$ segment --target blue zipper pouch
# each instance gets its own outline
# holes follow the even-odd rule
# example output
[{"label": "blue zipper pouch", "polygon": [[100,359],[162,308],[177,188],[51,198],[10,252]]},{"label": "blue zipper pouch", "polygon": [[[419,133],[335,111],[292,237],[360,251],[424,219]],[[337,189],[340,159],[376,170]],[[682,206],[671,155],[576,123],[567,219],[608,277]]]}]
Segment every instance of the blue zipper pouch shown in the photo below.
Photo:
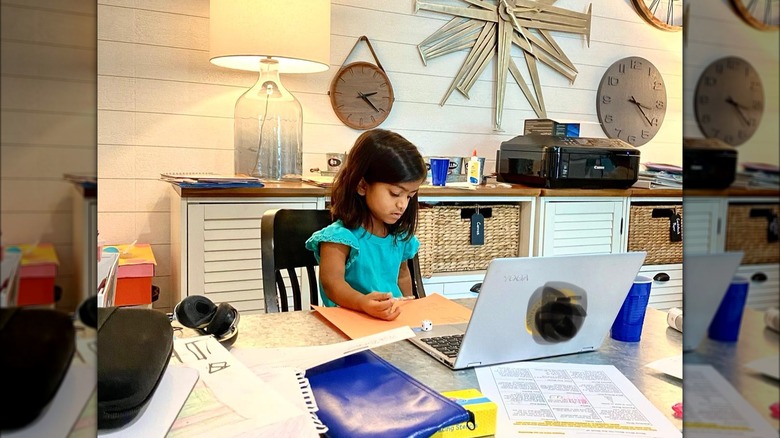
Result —
[{"label": "blue zipper pouch", "polygon": [[380,437],[384,438],[401,437],[428,437],[444,427],[467,422],[474,428],[474,416],[462,406],[415,379],[372,352],[368,350],[344,357],[310,369],[306,373],[319,410],[316,414],[329,429],[327,437]]}]

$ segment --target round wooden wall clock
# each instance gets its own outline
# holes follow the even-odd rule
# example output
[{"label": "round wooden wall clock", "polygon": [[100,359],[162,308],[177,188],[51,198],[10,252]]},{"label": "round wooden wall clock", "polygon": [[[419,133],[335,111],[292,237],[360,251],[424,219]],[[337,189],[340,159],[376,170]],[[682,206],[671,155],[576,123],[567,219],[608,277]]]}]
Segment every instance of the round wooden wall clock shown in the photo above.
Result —
[{"label": "round wooden wall clock", "polygon": [[638,14],[646,21],[657,28],[669,31],[680,31],[683,26],[683,0],[631,0]]},{"label": "round wooden wall clock", "polygon": [[757,129],[763,113],[765,97],[761,80],[757,72],[750,63],[739,57],[725,57],[712,62],[699,77],[694,94],[694,108],[696,120],[703,134],[709,138],[718,138],[733,146],[741,145],[751,137]]},{"label": "round wooden wall clock", "polygon": [[332,107],[338,118],[346,125],[352,128],[362,130],[375,128],[387,119],[394,102],[394,95],[391,83],[366,36],[361,36],[356,44],[347,56],[347,59],[360,41],[365,41],[374,57],[376,64],[361,61],[343,65],[333,78],[329,90],[329,94]]},{"label": "round wooden wall clock", "polygon": [[742,19],[755,28],[762,30],[776,30],[780,29],[780,0],[730,0],[735,11]]},{"label": "round wooden wall clock", "polygon": [[665,85],[659,70],[649,61],[640,57],[627,57],[613,63],[604,74],[597,90],[597,113],[598,119],[606,135],[611,138],[618,138],[634,146],[640,146],[651,140],[658,132],[663,122],[667,107],[667,98]]}]

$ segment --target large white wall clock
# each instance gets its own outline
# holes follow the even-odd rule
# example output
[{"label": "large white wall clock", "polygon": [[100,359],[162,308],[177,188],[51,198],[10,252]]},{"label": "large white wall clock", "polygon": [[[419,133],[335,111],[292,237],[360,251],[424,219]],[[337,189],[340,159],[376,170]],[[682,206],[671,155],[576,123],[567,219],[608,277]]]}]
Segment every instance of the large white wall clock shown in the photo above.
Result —
[{"label": "large white wall clock", "polygon": [[[473,0],[463,0],[463,7],[437,3],[433,1],[415,0],[416,10],[424,10],[453,15],[452,19],[418,45],[419,52],[425,65],[431,59],[468,48],[468,54],[440,104],[444,105],[453,91],[457,90],[467,97],[470,90],[489,62],[495,57],[497,64],[494,81],[495,99],[494,120],[496,129],[500,131],[508,73],[513,77],[538,117],[547,118],[538,71],[538,62],[545,64],[574,83],[578,71],[549,32],[554,31],[584,35],[590,42],[591,7],[584,13],[553,6],[554,0],[501,0],[495,1]],[[509,53],[513,44],[523,51],[533,90],[532,92]]]}]

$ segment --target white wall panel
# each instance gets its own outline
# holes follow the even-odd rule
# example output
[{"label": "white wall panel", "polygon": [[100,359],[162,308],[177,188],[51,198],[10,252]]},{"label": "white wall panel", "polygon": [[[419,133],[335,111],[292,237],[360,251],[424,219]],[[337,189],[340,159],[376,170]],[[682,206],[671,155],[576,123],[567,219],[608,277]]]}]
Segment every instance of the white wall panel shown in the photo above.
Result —
[{"label": "white wall panel", "polygon": [[11,244],[41,242],[54,244],[60,263],[55,283],[63,289],[63,296],[57,307],[73,310],[78,303],[79,293],[75,288],[73,253],[72,213],[75,190],[63,178],[63,173],[80,172],[94,172],[96,165],[95,154],[96,72],[96,3],[85,0],[3,0],[0,6],[0,76],[3,82],[0,97],[0,209],[2,213],[2,244]]},{"label": "white wall panel", "polygon": [[703,136],[696,122],[692,99],[699,76],[711,62],[726,56],[738,56],[750,62],[758,71],[766,96],[764,114],[757,130],[751,139],[738,147],[738,162],[767,162],[777,165],[780,161],[780,151],[777,146],[780,135],[780,126],[777,122],[780,118],[780,110],[778,106],[780,91],[780,64],[777,57],[780,52],[780,39],[777,31],[768,32],[756,30],[737,17],[728,0],[686,0],[697,18],[689,25],[685,53],[684,67],[686,72],[683,93],[685,97],[683,114],[685,122],[684,131],[686,137],[699,138]]},{"label": "white wall panel", "polygon": [[[165,252],[165,233],[139,235],[148,224],[139,223],[143,217],[168,218],[170,191],[157,185],[160,172],[205,170],[232,172],[232,114],[236,98],[255,82],[256,74],[219,68],[208,63],[208,0],[100,0],[98,8],[98,136],[100,180],[135,179],[135,187],[117,182],[112,187],[125,187],[132,212],[116,205],[99,206],[101,237],[123,240],[153,238]],[[455,92],[444,106],[438,105],[466,55],[465,51],[430,60],[427,66],[421,61],[416,45],[449,20],[449,16],[425,11],[414,12],[414,0],[334,0],[331,11],[331,69],[312,75],[283,75],[284,84],[300,100],[304,111],[304,171],[325,167],[325,152],[348,150],[360,132],[342,125],[331,110],[327,91],[331,80],[360,35],[368,35],[394,86],[396,101],[392,113],[381,127],[399,132],[417,145],[425,155],[468,155],[474,149],[487,158],[487,171],[493,170],[495,153],[500,143],[521,133],[524,119],[536,117],[516,84],[509,78],[501,131],[493,130],[494,83],[492,62],[475,83],[469,99]],[[562,121],[582,123],[582,135],[604,137],[595,115],[595,93],[604,70],[619,58],[637,55],[649,59],[662,71],[669,91],[669,108],[664,125],[654,140],[642,147],[643,160],[680,163],[679,143],[682,127],[681,33],[660,32],[642,22],[627,0],[592,2],[580,0],[559,0],[555,5],[584,13],[591,3],[593,20],[590,48],[581,36],[554,33],[555,38],[580,71],[573,84],[544,65],[539,70],[548,116]],[[371,61],[367,48],[361,43],[348,61]],[[522,53],[515,49],[512,54],[522,72],[527,71]],[[160,226],[169,229],[166,220],[160,219]],[[451,0],[446,3],[464,5],[463,1]],[[157,273],[167,287],[170,282]]]}]

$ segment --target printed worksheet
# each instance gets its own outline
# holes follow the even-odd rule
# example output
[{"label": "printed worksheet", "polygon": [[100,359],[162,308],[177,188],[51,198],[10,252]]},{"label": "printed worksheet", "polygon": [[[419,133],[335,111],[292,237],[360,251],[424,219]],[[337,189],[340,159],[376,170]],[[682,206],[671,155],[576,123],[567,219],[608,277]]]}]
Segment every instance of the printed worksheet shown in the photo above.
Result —
[{"label": "printed worksheet", "polygon": [[761,416],[717,370],[710,365],[686,364],[684,367],[686,387],[695,388],[695,390],[685,392],[684,421],[685,437],[748,437],[752,438],[777,437],[777,432]]},{"label": "printed worksheet", "polygon": [[481,392],[498,404],[497,436],[535,436],[552,434],[570,437],[655,437],[659,438],[682,437],[681,432],[619,371],[612,365],[585,365],[575,364],[520,362],[476,369]]}]

